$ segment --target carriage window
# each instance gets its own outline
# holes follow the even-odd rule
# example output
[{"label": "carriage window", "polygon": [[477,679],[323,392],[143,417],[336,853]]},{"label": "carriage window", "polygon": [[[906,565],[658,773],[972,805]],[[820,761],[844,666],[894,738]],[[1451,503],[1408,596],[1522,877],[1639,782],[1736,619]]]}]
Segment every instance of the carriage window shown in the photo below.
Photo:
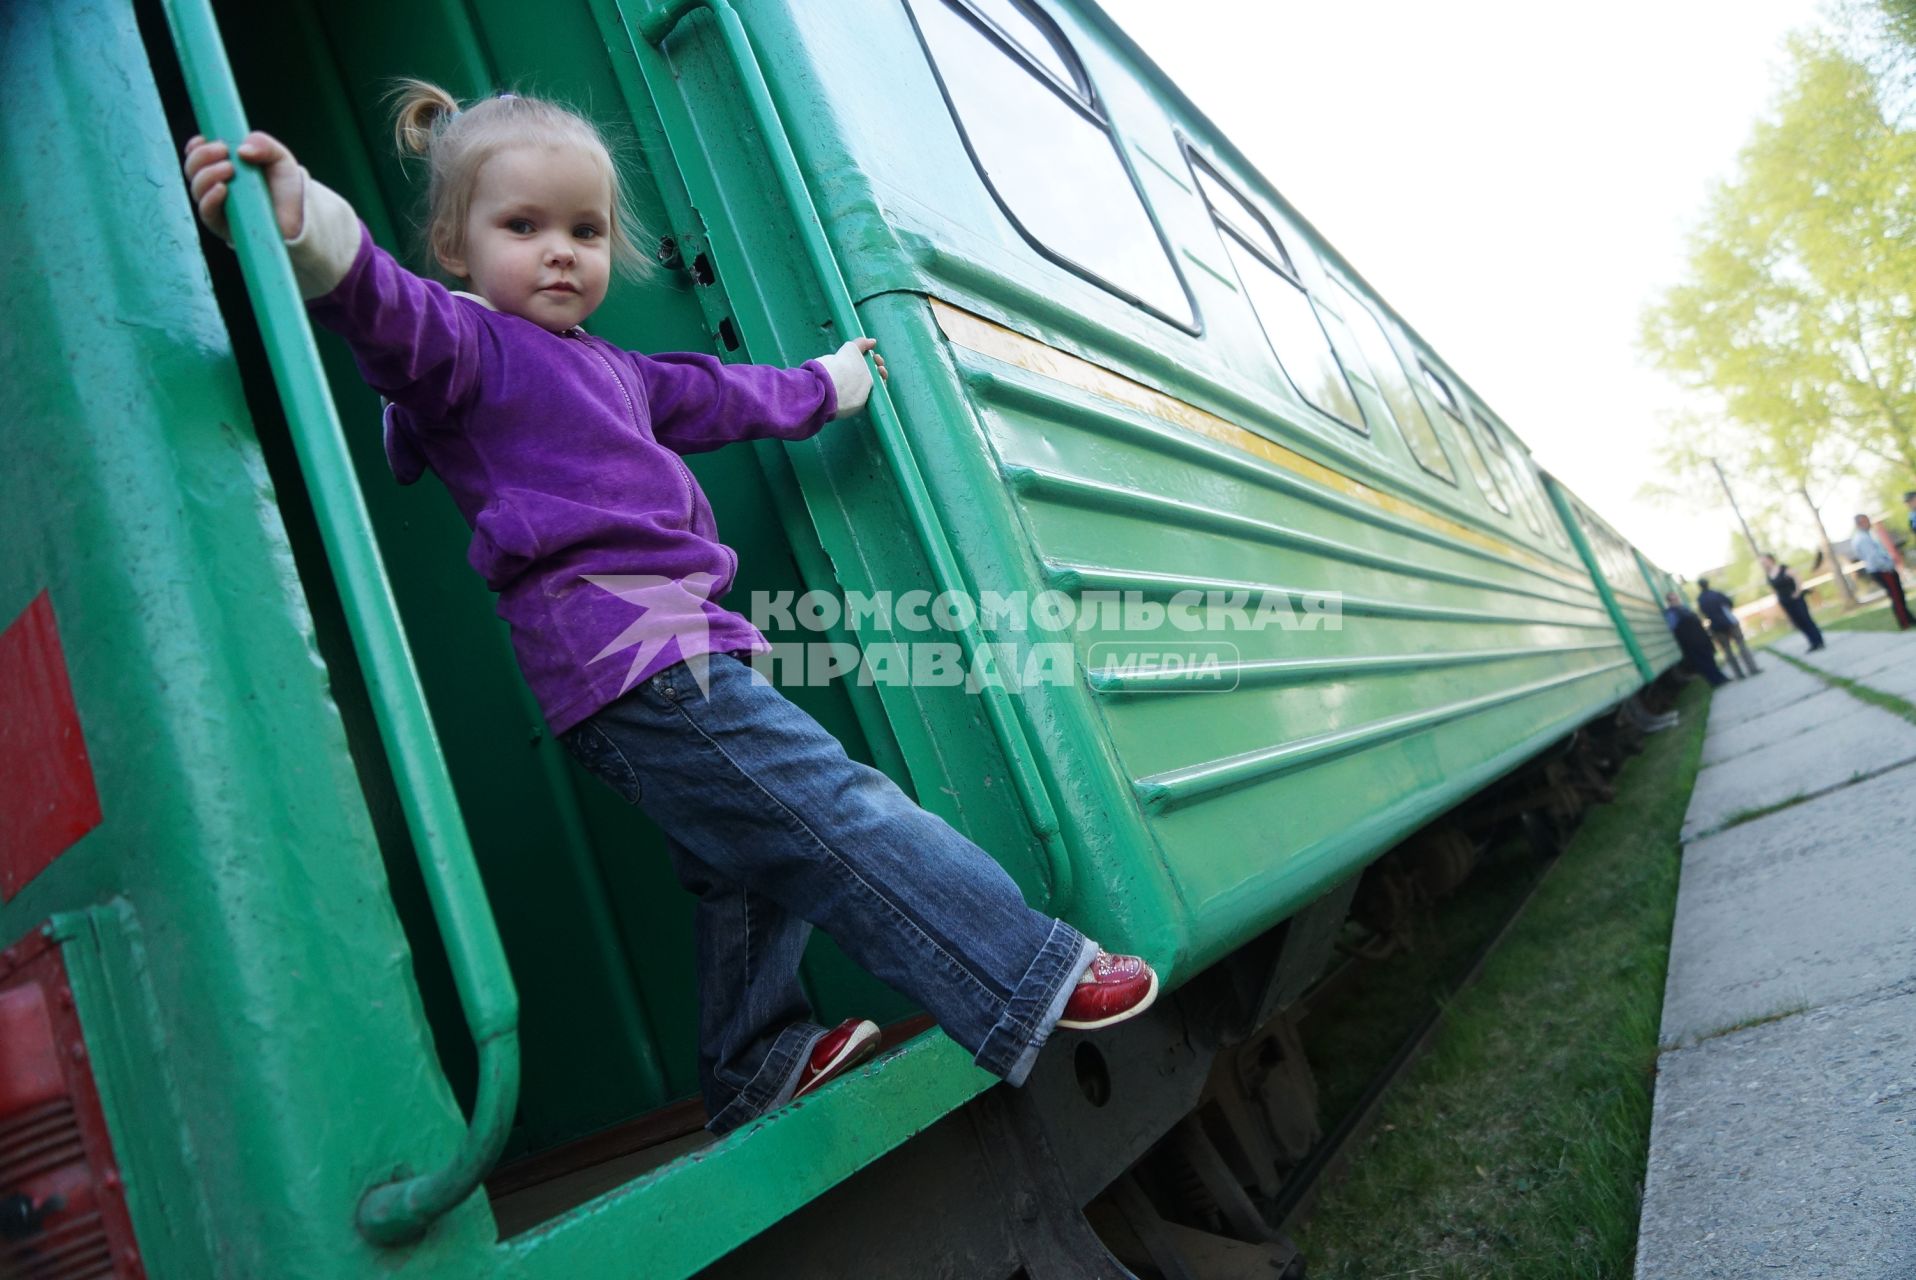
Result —
[{"label": "carriage window", "polygon": [[1526,522],[1539,534],[1559,530],[1548,509],[1528,459],[1522,449],[1506,438],[1507,430],[1486,419],[1484,425],[1505,456],[1514,479],[1515,489],[1526,512]]},{"label": "carriage window", "polygon": [[1288,274],[1295,276],[1296,271],[1281,243],[1252,206],[1219,178],[1214,176],[1207,165],[1200,161],[1193,163],[1192,168],[1204,197],[1214,216],[1242,240],[1255,246]]},{"label": "carriage window", "polygon": [[1593,548],[1606,577],[1612,586],[1628,591],[1633,567],[1628,549],[1618,536],[1591,513],[1583,510],[1584,523],[1592,535]]},{"label": "carriage window", "polygon": [[1436,396],[1447,417],[1452,421],[1454,435],[1461,443],[1466,466],[1491,506],[1504,514],[1510,514],[1509,506],[1491,473],[1480,446],[1462,417],[1462,412],[1452,391],[1441,377],[1420,362],[1420,369],[1427,384]]},{"label": "carriage window", "polygon": [[1529,523],[1541,532],[1546,532],[1557,545],[1567,548],[1568,543],[1560,522],[1543,492],[1534,466],[1521,446],[1505,438],[1507,431],[1486,419],[1485,425],[1502,446],[1515,474],[1518,492],[1537,518]]},{"label": "carriage window", "polygon": [[1088,84],[1084,82],[1074,60],[1060,46],[1058,40],[1012,0],[970,0],[970,7],[1016,45],[1020,52],[1052,74],[1060,85],[1067,88],[1088,105],[1091,101]]},{"label": "carriage window", "polygon": [[1533,464],[1522,468],[1520,474],[1532,497],[1546,531],[1554,543],[1561,548],[1568,549],[1569,543],[1560,520],[1542,489]]},{"label": "carriage window", "polygon": [[1304,400],[1358,432],[1365,431],[1362,415],[1315,306],[1294,272],[1291,260],[1269,222],[1199,157],[1186,153],[1225,247],[1281,368]]},{"label": "carriage window", "polygon": [[1619,541],[1609,528],[1598,519],[1593,512],[1578,500],[1572,498],[1572,509],[1584,529],[1592,554],[1606,579],[1614,586],[1619,585],[1621,550]]},{"label": "carriage window", "polygon": [[1116,141],[1098,108],[1080,64],[1048,22],[1020,0],[911,0],[911,9],[965,143],[993,195],[1017,228],[1045,255],[1180,326],[1195,328],[1193,311],[1165,247],[1118,152]]},{"label": "carriage window", "polygon": [[1611,535],[1617,564],[1617,584],[1619,588],[1628,591],[1634,590],[1634,584],[1641,581],[1641,575],[1636,569],[1633,555],[1629,546],[1619,535],[1612,531]]},{"label": "carriage window", "polygon": [[1339,283],[1348,301],[1349,326],[1388,410],[1419,466],[1453,485],[1457,483],[1455,471],[1443,448],[1402,363],[1375,313],[1356,294]]},{"label": "carriage window", "polygon": [[1486,451],[1493,474],[1499,479],[1502,490],[1515,498],[1518,512],[1535,533],[1542,534],[1543,529],[1532,506],[1527,499],[1527,493],[1519,484],[1512,462],[1496,429],[1482,410],[1474,410],[1473,415],[1474,424],[1478,427],[1487,446]]}]

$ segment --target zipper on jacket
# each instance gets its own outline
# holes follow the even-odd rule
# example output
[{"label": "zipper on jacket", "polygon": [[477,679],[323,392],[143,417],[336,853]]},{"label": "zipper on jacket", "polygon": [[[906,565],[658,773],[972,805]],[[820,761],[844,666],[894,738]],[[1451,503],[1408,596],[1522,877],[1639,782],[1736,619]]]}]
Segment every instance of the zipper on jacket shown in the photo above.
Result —
[{"label": "zipper on jacket", "polygon": [[[606,369],[620,390],[628,408],[628,413],[637,431],[645,434],[637,416],[635,403],[628,389],[612,364],[589,336],[576,325],[570,332],[585,344]],[[691,477],[681,457],[669,447],[657,442],[654,435],[655,444],[671,456],[677,468],[687,503],[686,530],[695,532],[696,514],[696,501]]]}]

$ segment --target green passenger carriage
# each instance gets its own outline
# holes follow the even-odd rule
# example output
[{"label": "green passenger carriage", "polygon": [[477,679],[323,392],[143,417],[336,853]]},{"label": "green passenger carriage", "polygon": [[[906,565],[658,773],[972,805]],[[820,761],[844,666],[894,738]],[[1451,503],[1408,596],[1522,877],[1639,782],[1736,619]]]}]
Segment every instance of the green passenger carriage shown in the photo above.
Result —
[{"label": "green passenger carriage", "polygon": [[[1321,964],[1359,873],[1381,853],[1628,699],[1677,660],[1658,611],[1661,573],[1533,462],[1520,440],[1092,4],[1076,0],[553,0],[291,0],[289,4],[19,0],[0,15],[0,173],[16,261],[0,300],[0,532],[0,917],[0,1271],[8,1275],[585,1277],[764,1268],[880,1190],[945,1206],[907,1231],[870,1227],[873,1267],[936,1254],[957,1274],[1089,1274],[1081,1206],[1195,1108],[1216,1067],[1259,1041]],[[1068,643],[1069,680],[835,683],[791,692],[838,737],[999,858],[1032,900],[1114,947],[1147,955],[1182,993],[1121,1037],[1052,1046],[1028,1090],[1011,1101],[937,1033],[916,1035],[848,1081],[712,1145],[696,1142],[690,910],[645,819],[579,773],[545,732],[482,583],[461,564],[468,528],[436,486],[391,483],[373,401],[340,343],[309,338],[253,186],[235,191],[241,256],[204,250],[178,175],[178,140],[252,124],[278,133],[406,259],[416,187],[384,144],[381,86],[408,73],[472,94],[519,84],[587,107],[632,139],[634,187],[668,272],[615,290],[593,327],[619,345],[792,364],[866,331],[899,374],[870,413],[801,444],[760,443],[691,460],[742,565],[734,600],[945,592],[1066,601],[1073,623],[1049,636],[986,615],[941,635],[979,664],[1023,673],[1044,643]],[[914,1012],[820,939],[805,974],[822,1013],[904,1023]],[[775,643],[911,641],[899,623],[811,631],[774,609]],[[1168,620],[1190,598],[1233,601],[1237,614]]]}]

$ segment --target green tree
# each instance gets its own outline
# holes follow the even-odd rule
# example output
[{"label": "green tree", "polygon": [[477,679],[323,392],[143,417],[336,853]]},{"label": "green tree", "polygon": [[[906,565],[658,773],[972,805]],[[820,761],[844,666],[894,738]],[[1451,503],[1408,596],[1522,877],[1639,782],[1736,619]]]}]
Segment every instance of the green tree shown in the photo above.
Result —
[{"label": "green tree", "polygon": [[1916,0],[1876,0],[1876,6],[1887,25],[1890,34],[1908,47],[1916,48]]},{"label": "green tree", "polygon": [[[1706,427],[1693,420],[1672,433],[1662,461],[1696,491],[1714,483],[1713,459],[1765,500],[1813,512],[1820,479],[1864,469],[1900,489],[1902,477],[1916,478],[1916,201],[1916,134],[1898,125],[1885,103],[1883,76],[1838,42],[1860,43],[1855,22],[1844,32],[1793,37],[1785,80],[1770,117],[1758,123],[1731,179],[1715,186],[1691,239],[1687,278],[1646,311],[1642,347],[1657,364],[1721,408]],[[1878,0],[1886,24],[1894,6],[1916,10],[1916,0]]]},{"label": "green tree", "polygon": [[1759,122],[1732,179],[1716,186],[1692,238],[1687,280],[1671,289],[1645,316],[1642,346],[1656,363],[1719,401],[1736,432],[1729,442],[1738,471],[1762,471],[1804,485],[1815,456],[1842,451],[1916,477],[1916,258],[1910,238],[1916,227],[1916,136],[1890,122],[1871,71],[1823,37],[1797,36],[1790,43],[1788,77],[1772,118]]}]

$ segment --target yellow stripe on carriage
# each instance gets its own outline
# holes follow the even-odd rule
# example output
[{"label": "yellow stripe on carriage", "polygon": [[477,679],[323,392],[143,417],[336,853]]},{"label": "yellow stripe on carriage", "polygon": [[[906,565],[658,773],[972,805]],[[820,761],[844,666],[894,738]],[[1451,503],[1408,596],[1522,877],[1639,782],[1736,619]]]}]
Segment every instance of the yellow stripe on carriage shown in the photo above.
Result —
[{"label": "yellow stripe on carriage", "polygon": [[1554,575],[1563,573],[1563,567],[1518,545],[1481,532],[1404,499],[1379,490],[1205,410],[937,298],[928,299],[942,331],[956,345],[1127,406],[1220,443],[1235,447],[1344,495],[1497,554],[1535,565]]}]

